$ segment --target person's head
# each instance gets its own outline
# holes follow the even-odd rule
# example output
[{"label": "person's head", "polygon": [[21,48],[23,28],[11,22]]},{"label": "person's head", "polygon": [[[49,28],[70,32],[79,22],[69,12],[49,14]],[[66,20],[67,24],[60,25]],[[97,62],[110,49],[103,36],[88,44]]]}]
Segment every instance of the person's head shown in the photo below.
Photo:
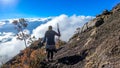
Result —
[{"label": "person's head", "polygon": [[52,30],[52,26],[48,26],[48,30]]}]

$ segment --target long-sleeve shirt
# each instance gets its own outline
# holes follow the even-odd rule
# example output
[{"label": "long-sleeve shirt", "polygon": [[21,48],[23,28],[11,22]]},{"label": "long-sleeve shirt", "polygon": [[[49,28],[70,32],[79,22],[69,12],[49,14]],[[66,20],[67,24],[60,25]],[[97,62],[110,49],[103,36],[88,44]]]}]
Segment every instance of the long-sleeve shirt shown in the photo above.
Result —
[{"label": "long-sleeve shirt", "polygon": [[43,42],[43,43],[47,42],[47,45],[55,45],[55,35],[60,36],[60,33],[58,29],[58,33],[53,30],[48,30],[47,32],[46,30],[45,36]]}]

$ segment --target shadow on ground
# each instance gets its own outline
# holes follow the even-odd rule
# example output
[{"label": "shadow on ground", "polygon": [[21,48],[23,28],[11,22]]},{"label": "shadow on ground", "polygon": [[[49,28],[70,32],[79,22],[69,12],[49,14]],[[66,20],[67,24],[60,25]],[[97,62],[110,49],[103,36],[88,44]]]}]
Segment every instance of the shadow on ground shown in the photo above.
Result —
[{"label": "shadow on ground", "polygon": [[58,58],[58,63],[60,63],[68,65],[73,65],[78,63],[79,62],[84,60],[87,55],[87,51],[86,53],[87,50],[84,50],[81,55],[76,55],[63,57],[59,59]]},{"label": "shadow on ground", "polygon": [[65,47],[61,47],[56,50],[59,51],[63,49]]}]

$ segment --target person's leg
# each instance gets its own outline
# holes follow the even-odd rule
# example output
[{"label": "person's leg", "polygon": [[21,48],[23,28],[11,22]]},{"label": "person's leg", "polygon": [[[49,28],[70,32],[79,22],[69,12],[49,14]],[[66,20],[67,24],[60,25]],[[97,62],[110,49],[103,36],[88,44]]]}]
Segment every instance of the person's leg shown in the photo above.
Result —
[{"label": "person's leg", "polygon": [[51,60],[53,60],[53,54],[54,56],[53,50],[51,50]]},{"label": "person's leg", "polygon": [[49,49],[45,50],[47,51],[47,59],[49,62],[50,56],[50,50]]}]

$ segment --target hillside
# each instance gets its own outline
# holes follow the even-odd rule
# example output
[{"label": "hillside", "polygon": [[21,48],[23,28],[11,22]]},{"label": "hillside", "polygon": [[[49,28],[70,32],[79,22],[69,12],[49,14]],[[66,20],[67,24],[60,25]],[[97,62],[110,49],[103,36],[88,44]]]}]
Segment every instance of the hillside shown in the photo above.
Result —
[{"label": "hillside", "polygon": [[80,29],[79,28],[79,33],[74,35],[66,46],[60,51],[56,55],[55,59],[59,60],[55,63],[56,67],[61,68],[119,68],[120,66],[120,4],[116,5],[111,11],[106,10],[104,11],[94,19],[86,24]]},{"label": "hillside", "polygon": [[[44,51],[44,47],[40,48],[39,48],[36,46],[40,40],[33,43],[32,47],[27,48],[15,57],[2,66],[2,68],[119,68],[120,66],[120,4],[118,4],[110,11],[106,10],[101,13],[101,14],[96,16],[96,18],[87,23],[81,28],[77,29],[77,32],[79,33],[74,34],[74,36],[66,44],[62,46],[57,46],[60,47],[57,53],[55,54],[54,59],[56,61],[52,62],[48,62],[44,61],[45,55]],[[61,45],[64,43],[60,43],[57,45]]]}]

